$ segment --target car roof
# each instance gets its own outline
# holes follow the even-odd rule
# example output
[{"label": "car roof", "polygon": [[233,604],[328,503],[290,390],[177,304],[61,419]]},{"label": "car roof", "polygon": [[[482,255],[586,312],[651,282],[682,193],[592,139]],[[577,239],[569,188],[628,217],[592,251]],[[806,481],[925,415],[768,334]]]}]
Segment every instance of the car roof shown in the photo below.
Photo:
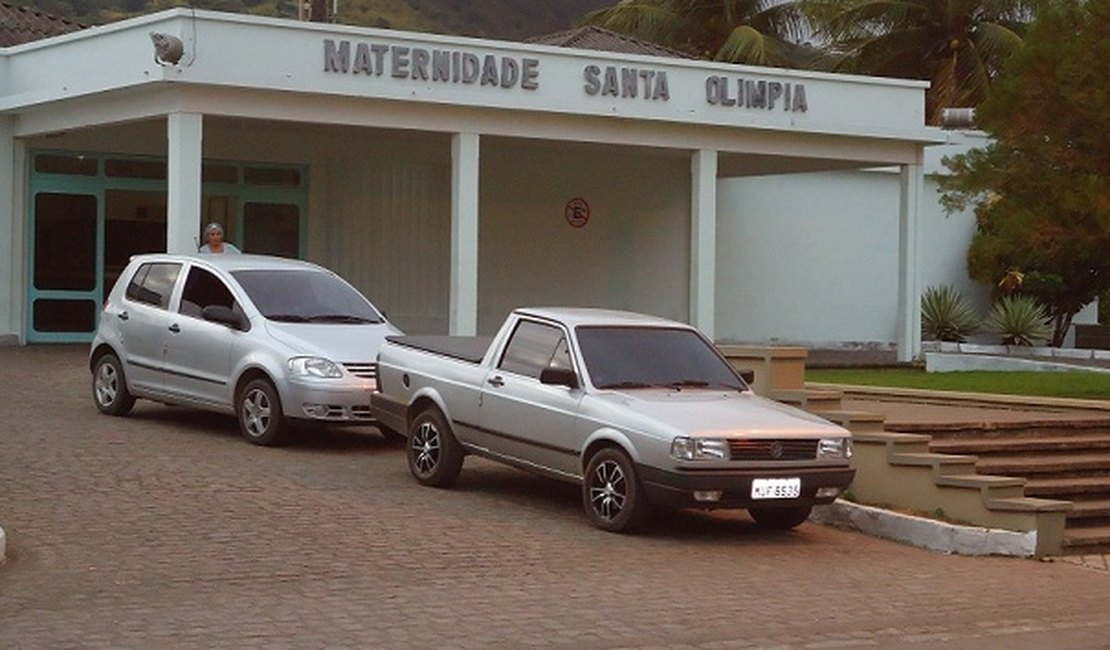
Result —
[{"label": "car roof", "polygon": [[514,310],[519,314],[529,315],[561,322],[570,327],[589,326],[676,327],[693,330],[689,324],[650,315],[619,310],[575,307],[525,307]]},{"label": "car roof", "polygon": [[186,261],[197,262],[230,272],[244,270],[303,270],[328,271],[322,267],[311,262],[295,259],[264,255],[244,254],[199,254],[148,253],[132,256],[132,262],[166,262],[171,261],[182,262]]}]

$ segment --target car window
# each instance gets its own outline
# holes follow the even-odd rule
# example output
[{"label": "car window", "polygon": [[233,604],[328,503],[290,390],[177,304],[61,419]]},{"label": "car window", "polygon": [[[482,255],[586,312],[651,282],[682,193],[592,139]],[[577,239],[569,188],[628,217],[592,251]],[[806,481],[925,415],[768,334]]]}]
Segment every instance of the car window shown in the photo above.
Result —
[{"label": "car window", "polygon": [[166,309],[169,305],[169,301],[181,267],[181,263],[172,263],[160,262],[142,264],[132,277],[126,289],[126,296],[132,300]]},{"label": "car window", "polygon": [[200,318],[202,311],[205,307],[216,305],[233,309],[237,307],[235,299],[226,285],[215,275],[207,270],[194,266],[190,270],[186,278],[179,310],[183,314]]},{"label": "car window", "polygon": [[581,353],[592,382],[596,387],[643,388],[655,386],[728,387],[744,390],[745,383],[711,345],[695,332],[687,329],[656,327],[591,327],[578,327],[576,331]]},{"label": "car window", "polygon": [[346,324],[381,323],[384,319],[362,294],[337,276],[323,271],[303,269],[273,270],[256,269],[232,272],[234,277],[264,317],[270,320],[284,322],[304,322]]},{"label": "car window", "polygon": [[542,370],[549,367],[564,368],[572,368],[568,346],[562,330],[552,325],[530,321],[521,321],[515,329],[498,366],[502,370],[532,377],[538,379]]}]

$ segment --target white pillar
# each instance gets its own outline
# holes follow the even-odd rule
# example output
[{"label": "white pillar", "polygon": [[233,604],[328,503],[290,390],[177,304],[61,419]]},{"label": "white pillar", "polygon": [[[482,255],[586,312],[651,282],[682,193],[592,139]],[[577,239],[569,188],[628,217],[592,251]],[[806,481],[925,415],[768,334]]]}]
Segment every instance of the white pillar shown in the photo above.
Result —
[{"label": "white pillar", "polygon": [[196,253],[200,242],[202,187],[202,114],[174,112],[168,115],[168,166],[167,253]]},{"label": "white pillar", "polygon": [[453,335],[475,335],[477,331],[478,291],[479,181],[479,135],[474,133],[460,133],[452,135],[451,251],[449,333]]},{"label": "white pillar", "polygon": [[716,253],[717,178],[718,156],[716,151],[700,150],[693,153],[691,164],[691,241],[690,264],[690,322],[713,340],[715,327]]},{"label": "white pillar", "polygon": [[16,197],[21,195],[21,191],[15,185],[15,143],[13,121],[9,116],[0,116],[0,344],[18,341],[20,328],[16,317],[21,311],[22,292],[16,288],[17,278],[22,277],[18,270],[22,264],[22,238],[15,235],[22,230],[17,228],[16,207]]},{"label": "white pillar", "polygon": [[898,287],[899,309],[897,340],[897,360],[901,362],[911,361],[921,355],[921,321],[918,253],[919,231],[918,218],[920,193],[923,180],[923,167],[919,160],[916,164],[902,165],[900,169],[899,248],[899,283]]}]

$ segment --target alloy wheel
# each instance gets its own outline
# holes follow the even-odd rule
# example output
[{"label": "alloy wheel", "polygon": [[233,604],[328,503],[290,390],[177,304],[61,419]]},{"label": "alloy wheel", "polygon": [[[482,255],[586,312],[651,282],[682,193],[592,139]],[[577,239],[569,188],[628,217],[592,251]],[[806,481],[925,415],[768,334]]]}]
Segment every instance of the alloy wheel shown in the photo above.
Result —
[{"label": "alloy wheel", "polygon": [[622,469],[616,461],[607,460],[598,464],[590,479],[590,496],[592,508],[600,519],[611,521],[620,514],[624,507],[627,496],[627,481]]},{"label": "alloy wheel", "polygon": [[418,471],[424,474],[430,474],[435,468],[439,461],[440,455],[440,434],[430,422],[424,422],[418,428],[412,438],[412,445],[415,456],[414,462]]},{"label": "alloy wheel", "polygon": [[119,377],[114,367],[108,363],[101,363],[97,370],[95,386],[96,398],[99,403],[103,406],[110,406],[115,400],[119,390]]},{"label": "alloy wheel", "polygon": [[270,426],[271,412],[271,406],[268,396],[260,389],[255,389],[250,391],[243,401],[244,426],[250,435],[261,436],[265,434]]}]

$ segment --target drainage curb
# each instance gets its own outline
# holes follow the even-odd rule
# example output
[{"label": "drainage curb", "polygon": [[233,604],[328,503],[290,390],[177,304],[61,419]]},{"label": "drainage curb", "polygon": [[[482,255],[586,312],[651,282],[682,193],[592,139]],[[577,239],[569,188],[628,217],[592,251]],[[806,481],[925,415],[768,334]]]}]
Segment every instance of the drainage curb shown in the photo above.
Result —
[{"label": "drainage curb", "polygon": [[874,536],[901,542],[917,547],[949,554],[973,556],[996,555],[1022,557],[1035,557],[1037,531],[1021,532],[954,524],[885,510],[838,499],[834,504],[815,507],[810,521],[858,531]]}]

